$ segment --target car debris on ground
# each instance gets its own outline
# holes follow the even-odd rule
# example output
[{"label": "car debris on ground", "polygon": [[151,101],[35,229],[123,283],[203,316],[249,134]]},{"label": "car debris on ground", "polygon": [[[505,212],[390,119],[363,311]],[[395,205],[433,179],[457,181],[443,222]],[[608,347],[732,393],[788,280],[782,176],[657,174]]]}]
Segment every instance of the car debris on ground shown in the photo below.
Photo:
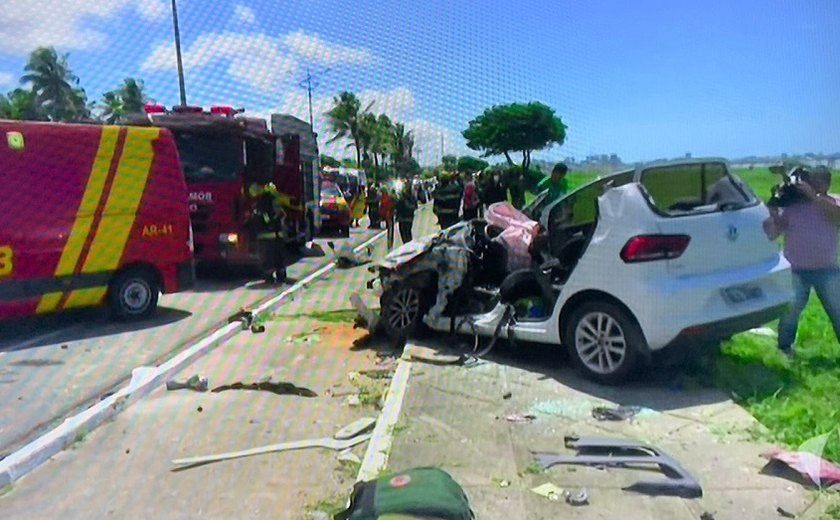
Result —
[{"label": "car debris on ground", "polygon": [[[204,464],[263,454],[314,448],[323,448],[341,452],[367,441],[372,437],[368,432],[372,426],[369,419],[365,418],[356,421],[338,430],[332,437],[328,437],[287,442],[238,451],[218,454],[177,459],[171,462],[178,467],[172,470],[177,471]],[[341,434],[344,438],[352,431],[357,432],[352,437],[339,439],[337,435]]]},{"label": "car debris on ground", "polygon": [[643,410],[643,407],[637,406],[633,406],[619,405],[618,407],[612,408],[602,406],[596,407],[592,409],[592,417],[600,421],[623,421],[631,418]]},{"label": "car debris on ground", "polygon": [[803,477],[808,479],[817,486],[822,487],[835,487],[840,488],[840,468],[828,461],[814,454],[803,451],[787,451],[779,449],[773,449],[761,454],[761,456],[769,460],[768,464],[781,463],[797,472]]},{"label": "car debris on ground", "polygon": [[365,250],[361,252],[356,252],[352,244],[346,241],[341,242],[337,248],[334,242],[330,241],[327,244],[333,253],[336,265],[340,268],[350,268],[364,265],[371,262],[373,255],[372,248],[369,247]]},{"label": "car debris on ground", "polygon": [[208,379],[197,374],[192,376],[184,382],[180,382],[175,380],[166,381],[166,390],[171,391],[183,389],[187,389],[199,392],[206,392],[209,388],[209,383]]},{"label": "car debris on ground", "polygon": [[654,465],[661,469],[670,478],[653,481],[640,481],[624,488],[626,490],[651,495],[679,496],[685,498],[702,498],[702,489],[696,479],[675,460],[659,449],[636,441],[625,439],[565,437],[566,448],[578,450],[578,454],[570,456],[544,452],[532,452],[536,462],[546,469],[558,464],[574,464],[594,466],[621,467],[628,465]]}]

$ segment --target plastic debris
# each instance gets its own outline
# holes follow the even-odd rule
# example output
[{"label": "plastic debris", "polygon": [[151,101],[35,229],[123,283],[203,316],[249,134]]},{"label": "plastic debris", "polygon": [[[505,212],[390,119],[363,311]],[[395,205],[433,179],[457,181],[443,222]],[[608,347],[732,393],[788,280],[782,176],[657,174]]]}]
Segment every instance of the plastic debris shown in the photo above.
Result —
[{"label": "plastic debris", "polygon": [[198,375],[194,375],[184,382],[181,382],[174,380],[167,381],[166,386],[167,391],[171,391],[183,389],[187,389],[199,392],[206,392],[209,388],[209,383],[207,377],[201,377]]},{"label": "plastic debris", "polygon": [[504,417],[505,420],[512,423],[521,424],[527,424],[533,422],[536,418],[536,416],[531,414],[509,414]]},{"label": "plastic debris", "polygon": [[785,518],[792,518],[790,519],[796,518],[796,515],[786,510],[781,507],[777,507],[776,510],[779,515]]},{"label": "plastic debris", "polygon": [[546,483],[531,489],[531,491],[550,500],[555,501],[559,501],[564,494],[564,490],[557,486],[552,483]]},{"label": "plastic debris", "polygon": [[840,482],[840,468],[816,455],[808,452],[801,451],[797,452],[793,452],[781,450],[772,450],[762,454],[761,456],[771,461],[778,461],[797,471],[802,476],[808,478],[815,484],[819,486],[830,486]]},{"label": "plastic debris", "polygon": [[580,506],[589,505],[589,497],[587,488],[581,488],[578,492],[574,493],[567,491],[564,492],[565,501],[569,504],[575,506]]}]

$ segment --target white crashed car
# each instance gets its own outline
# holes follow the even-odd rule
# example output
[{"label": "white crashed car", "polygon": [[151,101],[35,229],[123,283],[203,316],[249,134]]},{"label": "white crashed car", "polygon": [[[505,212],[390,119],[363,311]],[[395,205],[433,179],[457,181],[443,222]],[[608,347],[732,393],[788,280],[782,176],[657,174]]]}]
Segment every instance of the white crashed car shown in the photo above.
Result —
[{"label": "white crashed car", "polygon": [[654,355],[692,343],[711,344],[780,317],[792,299],[790,266],[761,228],[769,210],[742,181],[730,173],[723,159],[706,159],[654,164],[601,177],[534,213],[543,228],[531,246],[532,268],[506,271],[506,251],[496,238],[501,231],[480,220],[461,224],[394,250],[378,267],[381,296],[380,324],[393,337],[409,337],[425,326],[440,331],[566,346],[580,371],[598,382],[617,383]]}]

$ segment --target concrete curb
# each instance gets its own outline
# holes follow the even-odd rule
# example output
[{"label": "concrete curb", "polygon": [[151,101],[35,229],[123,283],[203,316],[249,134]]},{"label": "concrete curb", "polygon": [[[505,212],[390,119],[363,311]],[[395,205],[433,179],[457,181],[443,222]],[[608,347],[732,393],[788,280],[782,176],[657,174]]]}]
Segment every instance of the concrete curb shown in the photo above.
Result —
[{"label": "concrete curb", "polygon": [[[131,379],[128,385],[82,412],[67,418],[58,426],[8,456],[0,462],[0,488],[6,487],[31,471],[103,423],[126,409],[129,405],[145,396],[198,359],[244,330],[239,322],[222,325],[207,336],[158,367],[140,367],[133,369]],[[261,304],[252,311],[255,317],[266,313],[292,294],[304,288],[310,283],[335,268],[335,262],[330,262],[279,294]],[[384,230],[353,249],[357,253],[385,235]]]},{"label": "concrete curb", "polygon": [[408,385],[411,369],[411,362],[404,356],[398,361],[396,370],[390,385],[382,411],[377,421],[355,482],[362,482],[377,478],[386,467],[393,442],[393,431],[399,419],[402,406]]}]

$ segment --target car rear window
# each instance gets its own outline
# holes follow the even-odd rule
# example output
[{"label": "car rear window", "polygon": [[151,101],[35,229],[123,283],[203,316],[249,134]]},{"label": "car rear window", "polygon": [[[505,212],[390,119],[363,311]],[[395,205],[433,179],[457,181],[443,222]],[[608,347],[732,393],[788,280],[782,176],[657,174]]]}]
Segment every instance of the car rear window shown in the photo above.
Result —
[{"label": "car rear window", "polygon": [[721,163],[700,163],[696,164],[669,165],[653,167],[645,170],[642,174],[640,181],[652,206],[661,214],[675,216],[690,213],[719,211],[729,209],[735,209],[754,204],[756,199],[753,193],[738,179],[729,174],[725,165]]}]

